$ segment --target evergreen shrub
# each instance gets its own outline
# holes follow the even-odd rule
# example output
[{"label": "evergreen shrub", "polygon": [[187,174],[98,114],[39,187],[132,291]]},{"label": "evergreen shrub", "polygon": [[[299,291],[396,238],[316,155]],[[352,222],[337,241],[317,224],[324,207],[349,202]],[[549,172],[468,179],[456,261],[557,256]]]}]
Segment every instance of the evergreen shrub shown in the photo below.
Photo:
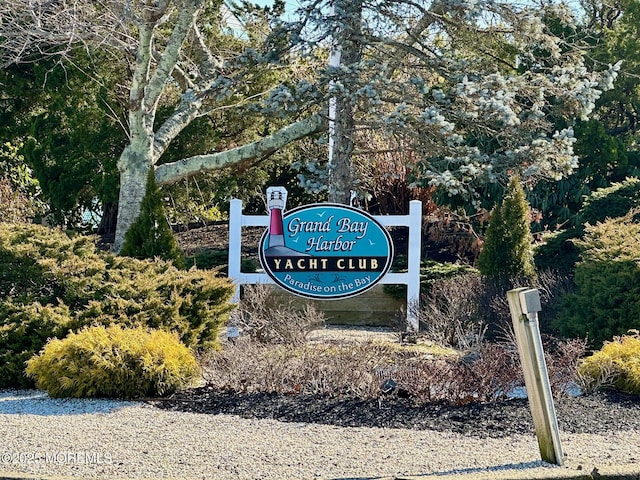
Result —
[{"label": "evergreen shrub", "polygon": [[166,217],[160,191],[155,181],[154,170],[150,169],[147,180],[146,193],[141,204],[140,213],[125,235],[120,255],[128,256],[140,259],[152,259],[156,257],[173,262],[178,267],[184,267],[184,257],[176,241]]},{"label": "evergreen shrub", "polygon": [[555,323],[556,327],[561,334],[570,337],[586,337],[597,349],[604,341],[623,334],[631,328],[637,328],[640,315],[640,228],[636,216],[640,211],[631,211],[624,217],[611,219],[593,226],[587,224],[584,239],[576,242],[581,251],[581,258],[575,269],[576,292],[563,296],[562,307]]},{"label": "evergreen shrub", "polygon": [[570,228],[570,229],[544,234],[544,243],[536,246],[534,250],[534,260],[536,268],[539,270],[551,269],[563,272],[572,272],[579,259],[579,251],[572,239],[579,238],[583,232],[583,228]]},{"label": "evergreen shrub", "polygon": [[0,144],[0,219],[5,222],[16,223],[43,213],[44,207],[43,201],[39,200],[41,191],[39,183],[33,176],[33,172],[27,165],[24,159],[19,153],[21,146],[8,142]]},{"label": "evergreen shrub", "polygon": [[35,356],[27,362],[26,374],[35,380],[37,387],[53,397],[89,398],[93,397],[136,398],[167,395],[194,383],[199,374],[199,366],[192,352],[178,340],[176,335],[161,331],[142,328],[122,328],[118,324],[107,327],[101,326],[87,328],[77,333],[71,333],[64,339],[53,339],[49,341],[39,355]]},{"label": "evergreen shrub", "polygon": [[579,368],[579,377],[583,386],[588,390],[593,390],[606,385],[610,385],[621,391],[640,396],[640,335],[637,330],[633,330],[627,335],[615,337],[613,341],[606,342],[602,348],[583,361]]},{"label": "evergreen shrub", "polygon": [[582,238],[584,234],[584,223],[594,224],[604,221],[608,218],[616,218],[625,216],[630,210],[640,207],[640,178],[630,177],[622,182],[614,183],[608,187],[598,189],[593,192],[585,199],[582,207],[578,213],[577,218],[581,225],[545,236],[545,243],[537,247],[535,253],[535,263],[538,268],[551,268],[564,271],[572,271],[579,259],[579,251],[573,240]]},{"label": "evergreen shrub", "polygon": [[142,326],[174,332],[189,347],[195,349],[218,348],[218,332],[226,322],[233,307],[230,303],[235,288],[228,279],[216,276],[216,272],[195,270],[183,271],[163,260],[139,260],[97,251],[93,238],[78,235],[71,238],[62,231],[35,225],[0,223],[0,340],[0,388],[33,385],[23,376],[24,361],[42,349],[48,337],[63,338],[71,330],[79,330],[86,326],[117,324],[128,327]]},{"label": "evergreen shrub", "polygon": [[484,246],[478,258],[477,267],[484,276],[494,279],[506,281],[514,277],[535,277],[535,270],[533,258],[532,237],[529,224],[529,208],[519,177],[513,176],[510,180],[502,204],[495,207],[492,213],[486,233]]},{"label": "evergreen shrub", "polygon": [[640,207],[640,178],[630,177],[622,182],[614,183],[609,187],[599,189],[593,192],[585,201],[579,215],[580,221],[593,225],[598,222],[602,222],[609,218],[623,217],[632,209]]},{"label": "evergreen shrub", "polygon": [[[429,294],[436,285],[442,280],[450,279],[468,274],[477,274],[478,272],[475,268],[466,264],[446,262],[439,262],[432,260],[422,260],[420,268],[420,290],[423,295]],[[384,285],[384,291],[395,298],[403,299],[406,298],[406,285],[390,285]],[[394,269],[393,271],[402,272],[406,272],[406,262],[403,268]]]},{"label": "evergreen shrub", "polygon": [[67,306],[42,305],[38,303],[23,305],[15,304],[10,300],[0,302],[0,388],[13,387],[19,387],[28,388],[33,386],[33,382],[24,375],[25,362],[31,358],[35,352],[39,351],[49,338],[65,336],[68,331],[71,320],[71,315]]},{"label": "evergreen shrub", "polygon": [[35,209],[31,200],[21,192],[15,190],[11,183],[7,178],[0,176],[0,218],[7,222],[15,223],[21,221],[34,215]]}]

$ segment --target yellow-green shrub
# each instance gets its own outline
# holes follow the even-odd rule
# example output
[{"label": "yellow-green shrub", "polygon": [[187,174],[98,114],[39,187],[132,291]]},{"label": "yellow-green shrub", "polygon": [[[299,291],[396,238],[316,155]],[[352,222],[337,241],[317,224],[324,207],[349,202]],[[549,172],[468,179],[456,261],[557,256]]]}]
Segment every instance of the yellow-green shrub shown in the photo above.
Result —
[{"label": "yellow-green shrub", "polygon": [[638,241],[640,237],[640,209],[631,211],[624,217],[608,219],[601,223],[586,226],[584,239],[574,243],[581,249],[580,260],[576,266],[574,278],[577,290],[562,297],[562,307],[553,324],[560,334],[567,337],[587,337],[595,348],[599,348],[605,341],[624,334],[630,329],[637,328],[640,316],[640,245]]},{"label": "yellow-green shrub", "polygon": [[95,238],[79,235],[70,236],[58,229],[51,229],[36,225],[0,223],[0,388],[33,387],[33,382],[24,376],[24,362],[43,348],[48,338],[64,338],[71,330],[78,331],[86,326],[118,324],[124,327],[146,327],[177,333],[182,342],[196,351],[219,347],[219,331],[226,323],[233,305],[229,302],[234,292],[234,285],[216,271],[191,270],[187,271],[177,269],[171,263],[159,260],[141,260],[113,255],[96,249]]},{"label": "yellow-green shrub", "polygon": [[101,326],[86,328],[78,333],[70,333],[64,340],[53,339],[48,342],[42,352],[27,362],[26,374],[34,379],[38,388],[47,391],[51,397],[92,397],[135,398],[166,395],[192,384],[199,375],[199,365],[190,350],[178,340],[177,336],[160,330],[148,330],[141,327],[133,328],[123,328],[117,325],[107,327]]},{"label": "yellow-green shrub", "polygon": [[602,348],[583,361],[579,368],[579,374],[586,386],[596,388],[604,384],[609,384],[621,391],[633,394],[640,395],[640,334],[636,331],[630,331],[631,334],[614,338],[612,342],[606,342]]},{"label": "yellow-green shrub", "polygon": [[43,348],[49,338],[57,337],[62,338],[69,332],[71,318],[69,310],[65,305],[54,306],[35,303],[24,305],[18,305],[10,301],[0,302],[0,388],[12,387],[33,388],[33,382],[24,375],[25,362]]}]

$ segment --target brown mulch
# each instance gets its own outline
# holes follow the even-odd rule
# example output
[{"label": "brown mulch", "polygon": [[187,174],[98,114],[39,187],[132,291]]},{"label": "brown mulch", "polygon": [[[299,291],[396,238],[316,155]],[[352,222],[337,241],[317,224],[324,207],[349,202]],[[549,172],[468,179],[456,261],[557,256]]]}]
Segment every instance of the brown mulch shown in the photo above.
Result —
[{"label": "brown mulch", "polygon": [[[503,437],[518,434],[526,434],[534,431],[530,410],[526,399],[513,399],[501,402],[455,406],[440,404],[415,405],[411,400],[393,395],[372,399],[343,398],[312,395],[289,395],[262,393],[234,394],[216,392],[207,386],[180,392],[167,399],[152,401],[153,406],[164,409],[205,414],[224,414],[237,415],[244,418],[273,419],[286,422],[317,423],[348,427],[381,427],[425,430],[448,431],[481,437]],[[616,392],[602,392],[597,394],[574,397],[563,396],[555,400],[557,414],[560,430],[569,433],[585,433],[604,434],[611,431],[640,431],[640,398]]]}]

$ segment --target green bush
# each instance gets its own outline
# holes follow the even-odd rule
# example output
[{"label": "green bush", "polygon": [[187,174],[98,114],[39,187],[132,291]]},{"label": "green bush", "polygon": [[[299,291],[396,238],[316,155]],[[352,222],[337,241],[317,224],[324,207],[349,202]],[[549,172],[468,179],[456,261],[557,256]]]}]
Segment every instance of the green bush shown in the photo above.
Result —
[{"label": "green bush", "polygon": [[151,169],[148,175],[145,195],[142,201],[139,215],[126,233],[120,254],[140,259],[152,259],[156,257],[171,261],[178,267],[184,267],[184,258],[171,229],[166,217],[160,191],[156,184],[153,169]]},{"label": "green bush", "polygon": [[44,205],[40,199],[41,190],[38,181],[33,177],[33,173],[19,153],[21,146],[8,142],[0,145],[0,217],[5,222],[17,223],[41,214],[44,209]]},{"label": "green bush", "polygon": [[35,352],[39,351],[49,338],[65,336],[70,327],[71,317],[68,307],[64,306],[43,306],[37,303],[26,305],[17,305],[10,301],[0,302],[0,388],[13,387],[21,387],[28,388],[33,386],[33,382],[24,376],[25,362],[31,358]]},{"label": "green bush", "polygon": [[78,333],[70,333],[64,340],[53,339],[48,342],[42,352],[27,362],[26,374],[35,380],[37,388],[47,391],[50,396],[82,398],[91,397],[134,398],[165,395],[190,385],[198,378],[199,366],[193,354],[176,336],[163,331],[149,330],[139,327],[132,329],[113,325],[106,328],[102,326],[87,328]]},{"label": "green bush", "polygon": [[0,218],[7,222],[15,223],[34,216],[35,210],[33,203],[30,198],[20,192],[15,190],[10,181],[0,174]]},{"label": "green bush", "polygon": [[[422,260],[420,270],[420,290],[422,295],[427,295],[439,281],[449,279],[461,275],[477,273],[477,269],[465,264],[446,262],[438,262],[431,260]],[[384,291],[395,298],[402,299],[406,298],[406,285],[384,285]],[[406,271],[406,264],[405,268],[393,271]]]},{"label": "green bush", "polygon": [[624,217],[611,219],[593,226],[587,226],[584,239],[575,243],[581,250],[581,259],[576,266],[575,274],[576,292],[564,296],[560,313],[554,324],[561,334],[571,337],[587,337],[597,348],[604,341],[625,333],[628,329],[637,327],[640,316],[640,237],[640,224],[634,221],[634,211]]},{"label": "green bush", "polygon": [[[640,178],[627,178],[625,181],[613,184],[609,187],[598,189],[586,198],[582,207],[577,216],[579,222],[594,225],[599,222],[603,222],[608,218],[617,218],[625,216],[630,210],[640,207]],[[535,255],[536,268],[551,268],[564,271],[572,271],[579,259],[579,252],[575,245],[573,240],[582,238],[584,234],[584,226],[579,226],[548,235],[545,243],[536,248]]]},{"label": "green bush", "polygon": [[534,248],[534,258],[536,269],[541,270],[547,270],[551,269],[563,272],[570,272],[574,270],[575,266],[579,259],[579,251],[573,240],[580,237],[583,232],[583,228],[570,228],[570,229],[544,234],[544,243],[539,245]]},{"label": "green bush", "polygon": [[621,391],[640,396],[640,336],[637,330],[628,332],[631,334],[615,338],[610,342],[606,342],[602,348],[583,361],[579,368],[579,377],[584,387],[588,390],[594,390],[600,387],[610,385]]},{"label": "green bush", "polygon": [[640,178],[631,177],[620,183],[614,183],[609,187],[599,189],[593,192],[585,201],[579,215],[581,222],[593,225],[608,218],[624,217],[630,210],[640,207]]},{"label": "green bush", "polygon": [[219,330],[227,321],[233,306],[229,303],[235,289],[228,279],[217,277],[215,272],[195,270],[183,271],[162,260],[138,260],[96,251],[93,238],[78,235],[72,238],[60,231],[33,225],[0,223],[0,347],[0,388],[31,385],[22,374],[25,361],[42,348],[49,337],[63,338],[70,330],[79,330],[86,326],[118,324],[129,327],[143,326],[174,332],[189,347],[195,349],[217,348]]},{"label": "green bush", "polygon": [[529,224],[528,206],[519,177],[513,176],[509,182],[503,202],[492,211],[491,218],[486,233],[484,246],[478,258],[477,267],[484,276],[505,281],[518,276],[535,277],[535,269],[533,260],[532,237]]}]

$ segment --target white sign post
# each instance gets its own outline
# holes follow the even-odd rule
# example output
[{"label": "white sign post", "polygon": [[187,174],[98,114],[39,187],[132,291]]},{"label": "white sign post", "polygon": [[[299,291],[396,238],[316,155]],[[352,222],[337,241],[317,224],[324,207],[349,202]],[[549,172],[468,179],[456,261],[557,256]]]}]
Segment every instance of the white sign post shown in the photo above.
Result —
[{"label": "white sign post", "polygon": [[508,300],[521,362],[524,374],[526,389],[542,460],[551,463],[563,466],[564,457],[560,441],[558,426],[539,328],[538,319],[538,313],[541,309],[540,297],[537,289],[519,288],[507,292]]}]

